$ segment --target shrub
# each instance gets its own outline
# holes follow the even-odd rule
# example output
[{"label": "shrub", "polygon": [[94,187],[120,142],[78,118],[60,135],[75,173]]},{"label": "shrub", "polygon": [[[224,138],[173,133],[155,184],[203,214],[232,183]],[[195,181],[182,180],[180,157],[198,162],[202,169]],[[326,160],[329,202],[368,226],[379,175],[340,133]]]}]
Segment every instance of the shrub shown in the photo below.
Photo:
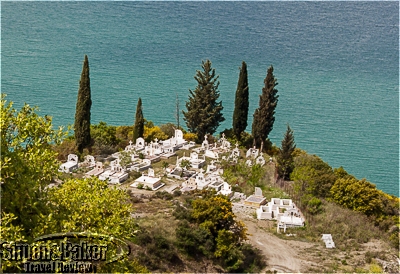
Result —
[{"label": "shrub", "polygon": [[197,134],[188,132],[183,134],[183,138],[187,141],[191,141],[196,142],[197,140]]},{"label": "shrub", "polygon": [[182,192],[178,189],[179,190],[174,190],[173,195],[175,197],[181,196]]},{"label": "shrub", "polygon": [[172,200],[173,196],[173,195],[165,191],[159,191],[155,193],[155,196],[160,199],[167,200]]},{"label": "shrub", "polygon": [[143,189],[144,187],[145,186],[141,183],[140,182],[137,186],[138,189]]},{"label": "shrub", "polygon": [[168,137],[166,138],[170,138],[174,136],[175,134],[176,125],[175,125],[171,123],[166,123],[168,124],[164,124],[160,125],[160,130]]}]

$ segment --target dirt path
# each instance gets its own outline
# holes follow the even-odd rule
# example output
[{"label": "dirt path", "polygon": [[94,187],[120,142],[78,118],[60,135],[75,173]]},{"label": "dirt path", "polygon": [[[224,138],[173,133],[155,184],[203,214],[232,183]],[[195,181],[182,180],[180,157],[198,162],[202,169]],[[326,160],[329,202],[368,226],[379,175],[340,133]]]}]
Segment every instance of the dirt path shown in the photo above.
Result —
[{"label": "dirt path", "polygon": [[249,239],[252,245],[260,249],[263,253],[267,259],[268,267],[264,270],[269,270],[273,271],[275,270],[280,273],[297,273],[301,271],[301,260],[298,259],[296,252],[285,240],[279,238],[274,235],[267,232],[257,225],[256,220],[250,220],[246,218],[244,221],[248,229],[248,233],[250,234]]}]

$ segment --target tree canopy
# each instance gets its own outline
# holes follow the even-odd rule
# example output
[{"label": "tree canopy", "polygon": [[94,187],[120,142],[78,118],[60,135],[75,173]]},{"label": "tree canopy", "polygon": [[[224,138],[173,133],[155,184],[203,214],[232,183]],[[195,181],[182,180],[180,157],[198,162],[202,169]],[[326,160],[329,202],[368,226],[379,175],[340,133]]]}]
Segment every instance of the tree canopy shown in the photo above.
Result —
[{"label": "tree canopy", "polygon": [[204,255],[211,259],[218,260],[227,271],[237,270],[242,270],[247,267],[243,265],[245,257],[243,252],[244,242],[247,238],[245,225],[240,221],[237,220],[232,210],[232,204],[226,196],[219,195],[215,196],[214,194],[203,191],[202,199],[196,199],[187,204],[186,208],[179,206],[176,210],[174,214],[180,221],[177,232],[178,245],[188,252],[189,255],[194,256]]},{"label": "tree canopy", "polygon": [[293,170],[294,166],[293,165],[293,153],[296,147],[294,140],[294,137],[293,132],[289,125],[287,125],[287,129],[284,135],[284,137],[281,143],[281,148],[279,149],[279,153],[277,158],[278,164],[278,173],[280,177],[286,179],[290,179],[290,175]]},{"label": "tree canopy", "polygon": [[87,55],[85,55],[79,86],[76,108],[74,128],[75,132],[75,139],[76,145],[79,151],[82,152],[84,148],[88,147],[91,143],[90,127],[91,111],[90,113],[92,103],[91,98],[91,93],[89,71],[89,63]]},{"label": "tree canopy", "polygon": [[365,180],[366,179],[359,180],[355,178],[348,177],[338,179],[332,187],[330,191],[332,195],[332,200],[339,204],[344,206],[353,210],[362,212],[368,216],[374,214],[378,215],[382,211],[383,207],[381,196],[379,190],[377,190],[375,185]]},{"label": "tree canopy", "polygon": [[277,89],[275,88],[278,84],[276,79],[273,73],[273,66],[270,66],[268,69],[266,78],[264,80],[264,86],[262,90],[259,101],[259,107],[255,111],[253,116],[252,133],[254,140],[254,146],[260,146],[268,138],[269,134],[272,130],[275,119],[275,111],[278,101]]},{"label": "tree canopy", "polygon": [[233,132],[237,139],[241,139],[241,133],[244,132],[247,126],[248,113],[249,103],[249,93],[248,82],[247,69],[247,65],[243,60],[239,76],[236,93],[235,98],[235,106],[233,116],[233,121],[232,126]]},{"label": "tree canopy", "polygon": [[189,99],[186,103],[187,112],[183,111],[184,119],[190,132],[197,134],[199,140],[202,140],[206,134],[214,134],[220,123],[225,120],[222,113],[223,108],[222,103],[217,101],[220,95],[218,88],[219,84],[218,77],[215,73],[215,69],[211,67],[211,61],[207,60],[202,62],[202,67],[203,71],[197,71],[194,77],[197,82],[197,86],[193,91],[189,90],[190,94]]},{"label": "tree canopy", "polygon": [[2,212],[15,214],[14,215],[19,218],[12,222],[23,227],[25,235],[37,224],[37,212],[42,211],[45,206],[42,201],[43,195],[43,189],[52,182],[53,177],[57,176],[57,171],[59,164],[56,157],[56,152],[52,149],[51,145],[60,143],[65,134],[62,128],[54,130],[52,124],[52,118],[48,116],[41,117],[37,114],[38,108],[25,104],[20,111],[14,110],[12,102],[7,102],[3,93],[1,101],[1,117],[0,121],[1,129],[1,202]]},{"label": "tree canopy", "polygon": [[144,131],[144,118],[142,108],[142,102],[141,98],[139,98],[136,110],[135,121],[134,125],[133,138],[133,142],[135,142],[137,138],[142,137],[143,137]]},{"label": "tree canopy", "polygon": [[315,155],[302,154],[294,158],[294,169],[291,174],[291,178],[294,182],[295,189],[298,193],[307,194],[318,197],[327,197],[330,193],[330,189],[336,180],[336,176],[333,171],[331,167],[319,157]]}]

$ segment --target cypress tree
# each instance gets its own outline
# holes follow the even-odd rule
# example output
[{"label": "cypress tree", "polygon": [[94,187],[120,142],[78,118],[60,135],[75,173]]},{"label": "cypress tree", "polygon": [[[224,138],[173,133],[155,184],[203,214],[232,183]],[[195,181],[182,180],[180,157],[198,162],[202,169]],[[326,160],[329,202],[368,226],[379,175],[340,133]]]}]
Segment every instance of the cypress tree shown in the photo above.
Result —
[{"label": "cypress tree", "polygon": [[217,102],[220,95],[218,89],[219,83],[218,78],[220,77],[215,75],[215,70],[211,66],[211,62],[208,60],[202,62],[203,71],[197,71],[194,77],[197,82],[197,86],[194,91],[190,90],[189,100],[186,103],[187,112],[183,111],[184,119],[190,132],[197,134],[198,140],[203,140],[206,134],[214,134],[221,121],[222,123],[225,119],[222,113],[223,107],[221,101]]},{"label": "cypress tree", "polygon": [[249,100],[248,78],[247,73],[247,65],[243,60],[239,76],[237,88],[235,98],[235,106],[233,116],[233,122],[232,126],[233,132],[238,139],[240,139],[240,135],[246,129],[248,116]]},{"label": "cypress tree", "polygon": [[91,98],[90,80],[89,73],[89,63],[87,55],[85,55],[84,60],[80,81],[77,100],[76,109],[74,128],[75,136],[75,141],[79,152],[82,153],[84,148],[86,148],[90,145],[91,141],[90,128],[90,119],[91,113],[90,111],[92,103]]},{"label": "cypress tree", "polygon": [[136,110],[135,121],[134,125],[133,138],[133,142],[136,142],[136,139],[140,137],[143,137],[144,129],[144,119],[142,109],[142,102],[141,98],[139,98]]},{"label": "cypress tree", "polygon": [[274,88],[278,84],[276,79],[273,74],[273,66],[270,66],[268,69],[266,78],[264,80],[264,86],[262,90],[262,94],[260,95],[259,106],[255,111],[253,116],[252,133],[254,140],[254,146],[260,146],[266,140],[269,134],[272,130],[275,119],[274,115],[275,113],[275,109],[277,105],[279,96],[277,94],[278,90]]},{"label": "cypress tree", "polygon": [[290,179],[290,175],[292,172],[294,167],[293,162],[293,153],[296,147],[294,140],[294,134],[288,123],[287,128],[287,130],[284,135],[284,137],[281,143],[281,147],[279,150],[278,159],[277,157],[278,165],[278,173],[280,177],[286,180]]}]

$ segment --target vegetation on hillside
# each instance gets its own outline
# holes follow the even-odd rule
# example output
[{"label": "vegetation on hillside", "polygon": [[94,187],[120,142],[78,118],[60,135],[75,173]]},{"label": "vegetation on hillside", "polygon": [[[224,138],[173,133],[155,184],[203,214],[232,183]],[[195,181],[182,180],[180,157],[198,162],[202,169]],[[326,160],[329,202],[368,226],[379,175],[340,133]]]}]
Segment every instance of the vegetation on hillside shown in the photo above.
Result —
[{"label": "vegetation on hillside", "polygon": [[254,145],[258,147],[262,144],[267,145],[266,141],[269,135],[272,130],[275,119],[275,110],[277,106],[279,96],[277,94],[278,90],[275,88],[278,84],[276,79],[273,73],[273,66],[270,66],[268,69],[266,78],[264,80],[264,86],[262,89],[262,93],[259,100],[259,107],[255,111],[253,115],[252,133],[254,140]]},{"label": "vegetation on hillside", "polygon": [[145,122],[143,114],[142,106],[142,102],[141,98],[139,98],[136,110],[135,120],[134,124],[133,137],[133,142],[136,142],[136,139],[140,137],[143,137],[144,131],[144,122]]},{"label": "vegetation on hillside", "polygon": [[195,77],[194,77],[197,82],[197,87],[193,90],[189,90],[190,94],[186,105],[187,111],[183,111],[184,119],[186,123],[187,127],[190,132],[195,133],[201,142],[206,134],[214,134],[219,126],[225,119],[222,112],[223,109],[222,102],[218,102],[220,94],[218,89],[219,85],[218,76],[216,76],[215,69],[213,68],[210,60],[207,60],[202,62],[201,68],[202,66],[203,71],[197,71]]},{"label": "vegetation on hillside", "polygon": [[79,86],[76,108],[74,128],[75,138],[76,145],[79,152],[82,153],[84,148],[88,148],[91,143],[90,126],[91,115],[91,111],[90,113],[92,103],[91,98],[90,80],[89,73],[89,63],[87,55],[85,55]]},{"label": "vegetation on hillside", "polygon": [[247,126],[248,113],[249,105],[249,91],[248,82],[247,69],[247,65],[243,60],[241,69],[240,67],[240,72],[235,96],[235,100],[234,104],[235,106],[233,114],[232,125],[232,129],[234,134],[237,139],[241,139],[242,133],[246,130]]},{"label": "vegetation on hillside", "polygon": [[287,130],[281,143],[281,147],[277,156],[277,168],[279,176],[284,179],[287,180],[289,179],[294,167],[294,159],[293,161],[294,156],[293,154],[295,150],[296,146],[294,140],[294,135],[292,130],[288,124],[287,126]]}]

